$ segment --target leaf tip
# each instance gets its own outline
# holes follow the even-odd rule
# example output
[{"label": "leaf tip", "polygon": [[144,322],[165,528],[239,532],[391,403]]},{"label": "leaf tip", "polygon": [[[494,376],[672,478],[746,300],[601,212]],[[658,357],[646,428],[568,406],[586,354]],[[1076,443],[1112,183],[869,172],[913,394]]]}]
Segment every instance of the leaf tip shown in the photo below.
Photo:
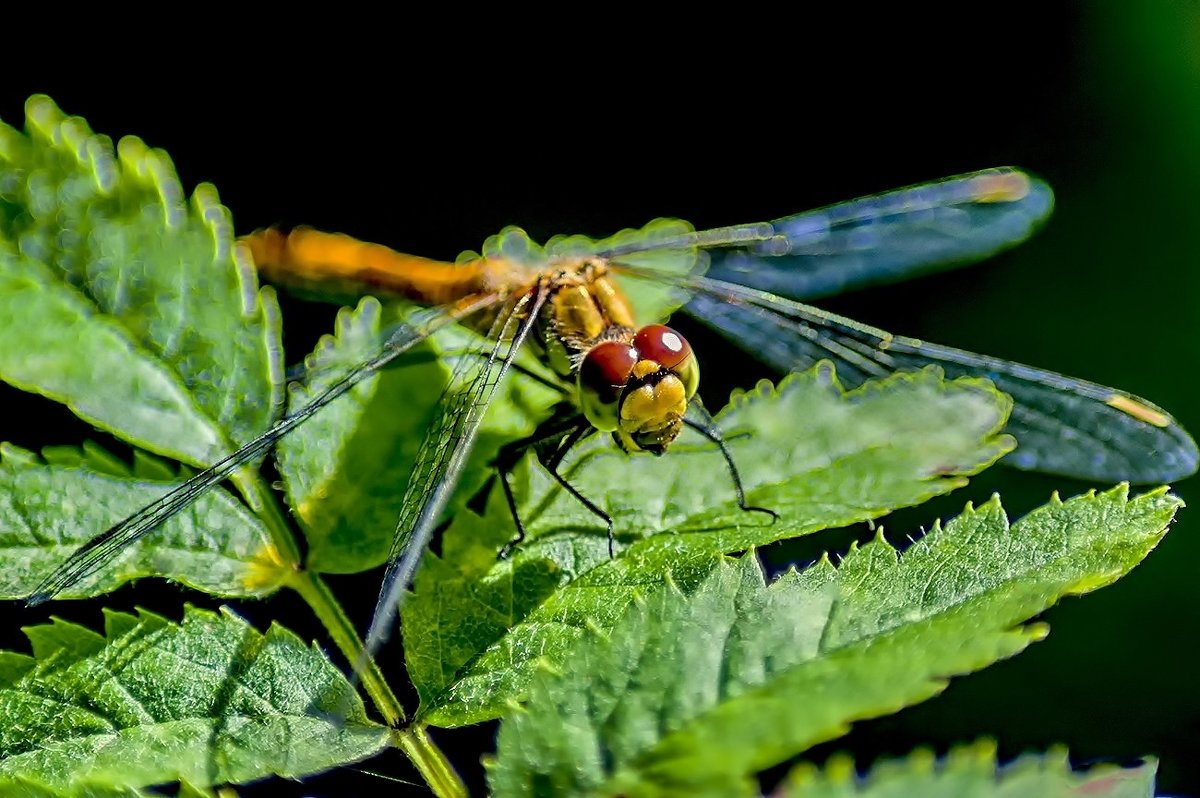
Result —
[{"label": "leaf tip", "polygon": [[1049,635],[1050,629],[1049,624],[1042,622],[1028,623],[1023,630],[1029,642],[1041,642]]},{"label": "leaf tip", "polygon": [[27,99],[25,106],[26,124],[31,133],[39,133],[46,139],[52,141],[56,139],[54,132],[65,118],[65,114],[61,111],[55,102],[46,94],[34,94]]},{"label": "leaf tip", "polygon": [[958,763],[963,763],[963,767],[984,772],[991,772],[994,768],[999,752],[998,745],[994,739],[985,737],[963,745],[952,748],[948,753],[946,759],[948,771],[963,769]]},{"label": "leaf tip", "polygon": [[831,782],[837,784],[850,784],[857,780],[857,772],[854,760],[850,754],[843,752],[838,752],[828,759],[825,766],[825,777]]}]

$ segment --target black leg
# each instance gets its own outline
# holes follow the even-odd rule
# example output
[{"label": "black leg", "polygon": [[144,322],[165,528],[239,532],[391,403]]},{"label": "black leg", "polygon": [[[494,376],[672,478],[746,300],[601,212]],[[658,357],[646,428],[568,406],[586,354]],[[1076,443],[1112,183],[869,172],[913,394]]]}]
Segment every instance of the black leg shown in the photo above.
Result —
[{"label": "black leg", "polygon": [[608,531],[610,554],[613,547],[613,523],[611,517],[583,495],[561,476],[557,469],[571,448],[595,430],[572,405],[559,405],[553,415],[540,425],[529,437],[504,445],[499,451],[494,463],[500,477],[505,495],[517,532],[516,537],[504,546],[499,555],[500,559],[509,556],[514,548],[525,539],[525,530],[518,511],[508,475],[526,452],[532,449],[543,467],[578,501],[604,521]]},{"label": "black leg", "polygon": [[[541,384],[566,398],[570,396],[570,389],[561,381],[556,381],[536,372],[521,364],[514,362],[509,365],[509,368]],[[449,352],[446,357],[477,356],[488,357],[487,351],[471,351]]]},{"label": "black leg", "polygon": [[707,419],[707,423],[694,420],[685,417],[684,422],[687,426],[701,434],[717,445],[726,462],[735,488],[738,504],[740,509],[747,512],[758,512],[770,515],[773,521],[778,519],[778,514],[771,509],[755,506],[751,506],[746,503],[745,493],[739,472],[724,438],[703,409],[699,407],[699,412]]},{"label": "black leg", "polygon": [[518,363],[511,363],[510,368],[554,391],[565,397],[570,397],[570,390],[561,382],[554,381]]},{"label": "black leg", "polygon": [[610,559],[614,554],[614,524],[611,516],[582,494],[563,477],[558,471],[558,467],[570,449],[592,431],[590,424],[586,424],[578,427],[565,438],[550,458],[543,460],[542,464],[550,474],[563,488],[590,511],[605,522],[608,542],[608,548]]}]

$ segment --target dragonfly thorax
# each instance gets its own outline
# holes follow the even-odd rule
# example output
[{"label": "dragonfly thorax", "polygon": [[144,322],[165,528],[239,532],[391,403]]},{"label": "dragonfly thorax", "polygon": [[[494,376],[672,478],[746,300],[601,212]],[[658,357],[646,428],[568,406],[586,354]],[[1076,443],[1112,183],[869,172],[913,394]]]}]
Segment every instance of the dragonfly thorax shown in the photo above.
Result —
[{"label": "dragonfly thorax", "polygon": [[562,378],[572,380],[584,356],[598,342],[610,340],[631,340],[635,323],[628,300],[609,276],[603,261],[589,259],[557,264],[552,278],[553,294],[540,315],[538,332],[533,338],[545,363]]},{"label": "dragonfly thorax", "polygon": [[598,429],[611,432],[619,446],[628,452],[647,451],[661,454],[681,431],[688,402],[698,388],[699,370],[690,346],[682,335],[663,325],[644,326],[627,340],[607,340],[594,345],[582,359],[576,378],[581,408],[590,423]]}]

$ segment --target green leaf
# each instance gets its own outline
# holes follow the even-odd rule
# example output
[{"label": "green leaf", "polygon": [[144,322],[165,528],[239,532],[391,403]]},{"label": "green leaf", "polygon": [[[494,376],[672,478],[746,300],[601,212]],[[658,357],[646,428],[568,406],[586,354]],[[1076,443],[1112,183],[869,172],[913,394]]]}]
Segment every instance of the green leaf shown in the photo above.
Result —
[{"label": "green leaf", "polygon": [[507,506],[494,496],[485,518],[461,512],[443,538],[443,556],[428,554],[417,577],[414,596],[404,605],[403,626],[409,671],[422,699],[421,717],[434,725],[461,725],[498,716],[509,699],[522,695],[539,658],[561,659],[591,624],[605,629],[617,619],[637,591],[671,576],[687,592],[704,579],[724,553],[866,520],[952,490],[1011,448],[1011,440],[1000,434],[1010,402],[981,380],[945,382],[933,371],[897,375],[849,393],[842,392],[825,365],[739,397],[718,417],[745,485],[748,502],[777,511],[779,520],[739,510],[728,470],[714,446],[685,436],[662,458],[626,456],[605,440],[594,440],[566,470],[567,477],[584,495],[594,497],[612,514],[622,556],[610,560],[603,524],[562,491],[539,466],[520,471],[515,479],[520,513],[531,537],[510,560],[496,562],[496,551],[515,535]]},{"label": "green leaf", "polygon": [[[202,185],[188,202],[166,154],[125,137],[114,151],[109,138],[92,133],[83,120],[66,116],[44,95],[27,102],[27,134],[0,124],[0,341],[0,379],[67,404],[78,416],[138,446],[194,466],[206,466],[266,429],[281,409],[282,368],[278,309],[271,290],[259,291],[253,270],[233,241],[231,219],[211,186]],[[98,447],[48,447],[43,460],[7,447],[0,475],[0,513],[6,522],[0,537],[0,560],[13,567],[5,568],[0,595],[21,595],[85,542],[164,493],[179,473],[137,451],[131,468]],[[290,545],[269,542],[261,524],[219,488],[146,540],[140,549],[123,553],[118,564],[71,588],[65,595],[88,597],[144,575],[164,575],[207,591],[230,596],[257,595],[278,586],[290,570]],[[233,478],[256,508],[264,494],[248,468]]]},{"label": "green leaf", "polygon": [[939,760],[930,751],[917,751],[904,758],[876,763],[864,777],[860,777],[851,758],[844,755],[835,756],[821,768],[805,763],[794,768],[786,782],[776,793],[781,798],[933,798],[1077,798],[1084,795],[1099,798],[1143,798],[1153,795],[1156,767],[1154,762],[1123,768],[1102,765],[1083,771],[1072,770],[1065,751],[1054,750],[1044,755],[1026,755],[1002,767],[997,761],[994,743],[983,742],[953,749]]},{"label": "green leaf", "polygon": [[236,793],[231,789],[223,789],[214,795],[213,791],[207,790],[196,787],[185,781],[181,783],[176,798],[236,798]]},{"label": "green leaf", "polygon": [[[107,611],[105,636],[62,621],[27,629],[35,656],[8,655],[9,667],[0,671],[0,715],[7,721],[0,729],[0,778],[30,779],[59,789],[81,782],[110,787],[139,787],[184,779],[201,786],[255,779],[272,774],[293,778],[370,756],[386,745],[387,730],[369,721],[356,691],[323,654],[276,625],[263,635],[226,610],[220,614],[189,608],[181,625],[144,611],[135,616]],[[10,667],[21,658],[24,667]]]},{"label": "green leaf", "polygon": [[32,779],[18,778],[11,778],[0,776],[0,794],[8,798],[155,798],[162,794],[146,792],[133,788],[102,785],[78,784],[67,786],[49,786]]},{"label": "green leaf", "polygon": [[[54,447],[44,462],[29,452],[0,443],[0,598],[10,599],[28,596],[45,576],[87,540],[157,498],[170,486],[138,475],[135,471],[150,472],[162,480],[161,466],[143,458],[133,473],[124,463],[93,444],[80,449]],[[205,592],[226,596],[257,596],[276,590],[288,574],[260,521],[226,491],[215,488],[163,524],[155,533],[123,551],[111,565],[89,576],[62,593],[63,598],[87,597],[114,590],[131,579],[162,574]]]},{"label": "green leaf", "polygon": [[235,258],[231,221],[211,185],[201,185],[188,204],[167,155],[127,136],[114,154],[110,139],[92,133],[81,119],[66,116],[44,95],[27,102],[27,135],[0,124],[0,338],[7,342],[0,355],[0,378],[68,404],[77,415],[134,444],[197,466],[207,465],[264,429],[278,408],[281,366],[278,309],[270,292],[260,292],[249,264]]},{"label": "green leaf", "polygon": [[1163,489],[1128,500],[1126,485],[1100,495],[1088,494],[1062,503],[1056,498],[1010,527],[996,498],[931,531],[900,554],[881,537],[860,549],[852,549],[836,569],[826,559],[802,573],[791,571],[767,587],[753,555],[719,566],[688,595],[671,581],[633,602],[607,635],[592,628],[575,650],[543,670],[530,686],[528,707],[512,710],[502,725],[492,781],[496,794],[615,795],[755,795],[755,773],[845,732],[852,721],[886,714],[939,693],[949,677],[970,672],[1016,653],[1046,634],[1044,625],[1021,625],[1066,595],[1086,592],[1114,580],[1135,566],[1160,540],[1181,502]]},{"label": "green leaf", "polygon": [[[292,511],[303,527],[310,546],[308,566],[316,571],[348,573],[375,567],[386,559],[405,484],[422,434],[446,380],[446,369],[426,348],[403,358],[406,365],[374,374],[314,416],[281,441],[277,449],[277,460]],[[307,378],[288,387],[288,413],[294,413],[360,363],[377,352],[381,338],[382,309],[375,299],[365,299],[354,312],[344,308],[339,312],[333,336],[325,336],[305,361]],[[412,362],[424,354],[426,362]]]}]

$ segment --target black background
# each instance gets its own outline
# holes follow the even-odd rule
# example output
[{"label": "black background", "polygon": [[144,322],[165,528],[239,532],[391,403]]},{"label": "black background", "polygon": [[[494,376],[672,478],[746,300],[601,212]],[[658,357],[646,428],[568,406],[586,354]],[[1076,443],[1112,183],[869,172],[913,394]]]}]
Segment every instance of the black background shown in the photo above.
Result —
[{"label": "black background", "polygon": [[[856,8],[833,17],[742,8],[661,18],[607,11],[582,21],[493,19],[483,37],[460,30],[463,20],[340,23],[326,18],[220,23],[207,48],[129,32],[121,39],[95,38],[87,65],[65,70],[49,45],[0,84],[0,120],[20,125],[24,97],[41,91],[114,138],[131,132],[172,154],[185,186],[215,182],[242,232],[272,223],[317,225],[435,257],[451,258],[507,224],[521,224],[537,240],[562,231],[601,235],[660,216],[686,217],[700,228],[774,217],[850,197],[991,165],[1018,164],[1047,178],[1058,193],[1055,216],[1037,239],[980,267],[823,302],[823,306],[897,332],[1030,363],[1127,389],[1166,407],[1193,431],[1200,430],[1200,410],[1194,397],[1200,242],[1200,11],[1194,2],[1106,3],[1006,5],[1004,13],[915,17]],[[951,684],[943,695],[893,717],[857,725],[850,736],[813,753],[850,750],[863,759],[994,736],[1004,757],[1065,743],[1078,763],[1159,756],[1161,792],[1200,795],[1200,698],[1195,687],[1193,647],[1200,625],[1195,595],[1200,554],[1189,509],[1145,564],[1120,583],[1046,613],[1052,635],[1017,658]],[[995,468],[949,498],[887,520],[898,537],[1000,490],[1011,515],[1093,485]],[[26,446],[76,442],[93,433],[45,404],[5,389],[3,438]],[[709,405],[760,375],[733,351],[715,347],[703,363]],[[289,361],[296,361],[332,318],[328,307],[290,302],[286,307]],[[490,746],[494,726],[435,734],[474,785],[482,778],[474,754]],[[321,636],[299,603],[283,598],[238,608],[262,629],[274,617],[309,637]],[[298,795],[405,790],[345,769],[294,789]],[[205,599],[173,588],[141,586],[114,595],[110,606],[145,604],[176,617],[183,602]],[[12,627],[46,617],[10,607],[4,644],[22,647]],[[416,777],[396,753],[366,767],[410,779]],[[54,611],[98,627],[98,609],[63,604]],[[335,583],[342,593],[365,590],[360,577]],[[364,625],[373,594],[352,610]],[[832,536],[813,544],[836,548],[845,542]]]}]

